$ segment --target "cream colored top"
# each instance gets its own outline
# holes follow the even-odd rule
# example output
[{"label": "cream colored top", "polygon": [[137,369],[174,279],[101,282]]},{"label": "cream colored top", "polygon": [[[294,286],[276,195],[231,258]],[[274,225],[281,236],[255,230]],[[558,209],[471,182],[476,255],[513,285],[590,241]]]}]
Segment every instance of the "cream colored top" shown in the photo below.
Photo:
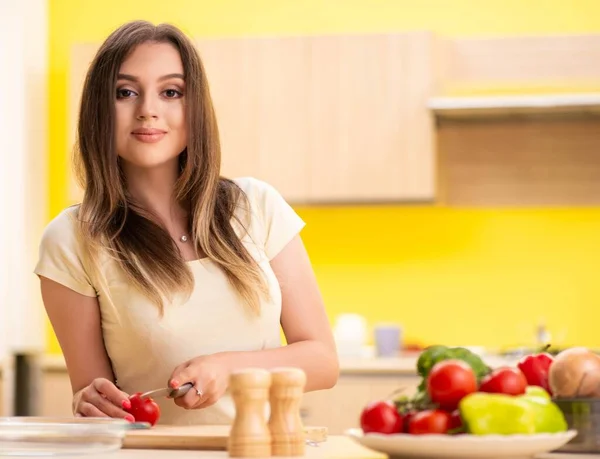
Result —
[{"label": "cream colored top", "polygon": [[[60,283],[83,295],[97,297],[102,315],[102,327],[105,345],[121,390],[131,394],[164,387],[174,368],[192,357],[226,351],[250,351],[281,346],[280,331],[281,297],[280,286],[268,262],[303,228],[304,223],[273,187],[262,181],[247,177],[234,180],[248,195],[251,211],[248,234],[241,239],[266,273],[271,293],[271,301],[262,303],[262,314],[258,317],[247,312],[221,270],[207,258],[188,262],[195,279],[195,288],[189,300],[167,306],[163,319],[159,317],[157,308],[132,286],[114,260],[104,256],[101,270],[106,282],[99,281],[86,269],[74,225],[77,206],[66,209],[48,224],[41,241],[39,261],[34,272]],[[158,399],[161,410],[160,424],[229,424],[236,413],[231,398],[226,395],[213,406],[200,410],[185,410],[175,405],[172,400]]]}]

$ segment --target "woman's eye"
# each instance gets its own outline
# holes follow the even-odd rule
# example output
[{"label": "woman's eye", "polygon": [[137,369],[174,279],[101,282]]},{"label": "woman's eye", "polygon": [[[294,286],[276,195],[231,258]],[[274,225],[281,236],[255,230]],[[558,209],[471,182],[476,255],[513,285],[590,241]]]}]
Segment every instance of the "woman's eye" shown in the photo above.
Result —
[{"label": "woman's eye", "polygon": [[168,98],[175,98],[183,96],[181,95],[183,94],[179,91],[174,89],[168,89],[164,91],[165,96]]},{"label": "woman's eye", "polygon": [[118,89],[117,92],[117,98],[121,99],[130,97],[135,94],[132,90],[126,89]]}]

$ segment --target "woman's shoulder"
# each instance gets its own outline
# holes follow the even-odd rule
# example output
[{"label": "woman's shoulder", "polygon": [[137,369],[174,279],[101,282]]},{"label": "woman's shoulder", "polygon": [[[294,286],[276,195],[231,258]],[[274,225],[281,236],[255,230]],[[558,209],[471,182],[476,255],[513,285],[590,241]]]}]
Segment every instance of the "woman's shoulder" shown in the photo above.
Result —
[{"label": "woman's shoulder", "polygon": [[251,198],[260,197],[266,194],[270,193],[277,192],[275,188],[269,183],[263,180],[250,176],[243,176],[231,179],[247,196]]},{"label": "woman's shoulder", "polygon": [[40,256],[44,254],[51,254],[56,255],[60,254],[64,257],[82,258],[82,240],[78,225],[79,205],[74,205],[64,209],[53,218],[49,222],[43,230],[39,246]]},{"label": "woman's shoulder", "polygon": [[79,209],[79,205],[75,205],[66,208],[48,222],[44,230],[42,236],[42,244],[47,243],[54,243],[61,242],[66,243],[75,241],[76,235],[77,218]]},{"label": "woman's shoulder", "polygon": [[274,186],[263,180],[252,177],[240,177],[233,180],[248,198],[250,208],[251,220],[250,226],[257,239],[261,240],[269,259],[273,258],[291,238],[297,234],[305,226],[304,222],[282,195]]},{"label": "woman's shoulder", "polygon": [[233,178],[232,180],[244,193],[247,197],[253,210],[261,214],[267,213],[272,210],[274,206],[286,206],[287,204],[284,198],[277,188],[268,182],[251,176]]},{"label": "woman's shoulder", "polygon": [[96,292],[88,275],[83,261],[84,257],[77,229],[77,222],[79,206],[73,206],[63,210],[49,222],[43,232],[39,248],[39,256],[34,271],[38,276],[43,276],[68,287],[81,294],[92,297],[96,296]]}]

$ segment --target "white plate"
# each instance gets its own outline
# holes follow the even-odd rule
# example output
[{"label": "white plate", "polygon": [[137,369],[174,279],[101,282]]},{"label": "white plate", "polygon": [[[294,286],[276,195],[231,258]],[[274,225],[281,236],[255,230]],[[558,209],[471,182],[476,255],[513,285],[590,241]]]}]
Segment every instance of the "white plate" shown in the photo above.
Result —
[{"label": "white plate", "polygon": [[549,452],[561,447],[575,437],[577,432],[573,430],[561,433],[549,434],[521,435],[489,435],[481,436],[465,434],[461,435],[451,435],[431,434],[425,435],[393,434],[389,435],[372,433],[364,435],[361,429],[347,429],[345,434],[364,446],[389,455],[405,458],[459,458],[463,459],[470,458],[484,459],[517,458],[521,459],[530,458],[538,454]]}]

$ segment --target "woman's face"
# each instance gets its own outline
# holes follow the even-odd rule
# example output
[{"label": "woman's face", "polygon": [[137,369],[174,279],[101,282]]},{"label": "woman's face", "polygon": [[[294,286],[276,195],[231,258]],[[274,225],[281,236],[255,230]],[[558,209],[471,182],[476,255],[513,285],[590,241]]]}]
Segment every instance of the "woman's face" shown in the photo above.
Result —
[{"label": "woman's face", "polygon": [[165,43],[147,43],[137,46],[122,64],[118,75],[115,106],[116,110],[116,145],[118,156],[130,166],[141,168],[154,168],[177,163],[179,154],[186,148],[187,136],[185,109],[185,92],[184,71],[179,52],[173,45]]}]

